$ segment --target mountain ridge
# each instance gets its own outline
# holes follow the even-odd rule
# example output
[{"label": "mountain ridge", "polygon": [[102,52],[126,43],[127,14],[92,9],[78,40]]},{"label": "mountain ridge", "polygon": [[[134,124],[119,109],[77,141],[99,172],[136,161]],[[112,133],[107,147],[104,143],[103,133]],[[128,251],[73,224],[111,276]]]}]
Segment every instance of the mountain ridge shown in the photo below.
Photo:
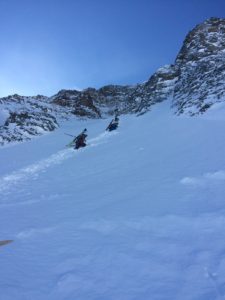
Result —
[{"label": "mountain ridge", "polygon": [[10,142],[20,141],[29,139],[33,136],[56,129],[59,125],[60,119],[69,117],[74,115],[79,118],[104,118],[114,114],[115,109],[119,110],[119,114],[132,114],[141,115],[151,110],[151,106],[161,102],[171,97],[171,107],[176,115],[187,114],[191,116],[204,113],[210,107],[215,103],[224,101],[225,89],[225,19],[217,18],[211,18],[198,25],[188,33],[176,58],[174,64],[164,66],[158,69],[146,82],[134,85],[110,85],[104,86],[98,89],[92,88],[88,88],[81,91],[73,90],[61,90],[56,94],[50,97],[41,96],[27,97],[16,95],[0,98],[0,106],[4,112],[5,120],[0,114],[0,144],[3,145]]}]

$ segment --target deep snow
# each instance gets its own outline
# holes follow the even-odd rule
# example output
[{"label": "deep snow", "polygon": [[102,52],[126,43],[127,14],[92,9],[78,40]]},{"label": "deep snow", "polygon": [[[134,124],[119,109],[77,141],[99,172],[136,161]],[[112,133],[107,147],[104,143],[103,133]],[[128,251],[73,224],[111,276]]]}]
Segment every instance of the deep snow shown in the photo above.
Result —
[{"label": "deep snow", "polygon": [[[214,106],[207,114],[201,117],[177,117],[171,114],[168,101],[154,107],[153,111],[140,117],[131,116],[121,117],[119,130],[111,133],[104,132],[109,120],[70,121],[54,132],[25,143],[0,149],[0,208],[1,212],[0,225],[0,240],[13,239],[13,243],[0,247],[0,300],[7,300],[141,300],[162,300],[166,299],[199,300],[225,299],[225,205],[224,201],[225,189],[225,109],[223,104]],[[78,134],[84,127],[88,128],[88,147],[77,151],[64,147],[71,139],[63,133]]]}]

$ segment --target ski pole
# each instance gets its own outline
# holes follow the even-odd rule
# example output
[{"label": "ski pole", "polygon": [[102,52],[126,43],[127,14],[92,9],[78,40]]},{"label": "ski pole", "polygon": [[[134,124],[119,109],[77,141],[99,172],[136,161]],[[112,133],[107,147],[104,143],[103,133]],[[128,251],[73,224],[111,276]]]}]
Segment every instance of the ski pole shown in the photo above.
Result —
[{"label": "ski pole", "polygon": [[73,137],[76,137],[72,135],[70,135],[72,134],[63,133],[66,135]]}]

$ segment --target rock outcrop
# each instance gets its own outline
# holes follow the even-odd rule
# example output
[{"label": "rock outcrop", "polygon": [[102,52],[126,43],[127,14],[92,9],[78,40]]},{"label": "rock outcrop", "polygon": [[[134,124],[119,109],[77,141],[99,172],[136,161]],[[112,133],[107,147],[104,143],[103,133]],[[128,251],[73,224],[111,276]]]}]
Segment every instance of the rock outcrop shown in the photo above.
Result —
[{"label": "rock outcrop", "polygon": [[15,142],[27,140],[31,139],[34,136],[40,135],[48,131],[52,131],[58,127],[58,123],[56,118],[57,110],[54,110],[53,105],[49,103],[48,97],[41,96],[29,97],[25,97],[17,95],[13,95],[0,99],[0,107],[4,112],[5,118],[0,125],[0,146],[11,142]]},{"label": "rock outcrop", "polygon": [[173,106],[175,107],[178,114],[185,113],[192,115],[205,112],[213,103],[217,102],[224,101],[225,89],[225,19],[212,18],[197,26],[188,34],[178,55],[175,62],[175,67],[179,75],[176,83],[174,89]]}]

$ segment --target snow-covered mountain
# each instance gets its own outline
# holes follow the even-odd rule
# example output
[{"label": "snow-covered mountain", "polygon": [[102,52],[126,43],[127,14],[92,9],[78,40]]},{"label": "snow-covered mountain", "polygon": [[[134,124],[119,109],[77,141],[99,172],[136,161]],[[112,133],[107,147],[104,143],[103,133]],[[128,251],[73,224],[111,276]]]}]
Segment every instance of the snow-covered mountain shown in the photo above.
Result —
[{"label": "snow-covered mountain", "polygon": [[[225,98],[224,63],[225,20],[212,18],[201,24],[188,34],[174,64],[162,67],[144,83],[133,86],[107,86],[97,90],[90,88],[83,91],[63,90],[50,98],[42,96],[26,97],[15,95],[0,99],[0,144],[29,139],[33,136],[40,135],[28,143],[17,143],[12,147],[0,147],[0,300],[182,300],[220,300],[225,298],[224,272],[225,234],[225,208],[224,204],[225,186]],[[87,147],[77,150],[65,146],[72,140],[65,132],[76,136],[85,126],[88,130]],[[110,132],[104,131],[117,107],[121,115],[118,130]],[[51,134],[41,135],[50,130]]]},{"label": "snow-covered mountain", "polygon": [[175,114],[186,114],[193,115],[203,113],[213,104],[224,100],[225,88],[225,19],[211,18],[203,23],[197,26],[189,33],[185,39],[182,47],[173,65],[166,65],[155,72],[145,83],[132,86],[123,86],[113,85],[105,86],[99,89],[89,88],[82,91],[72,90],[61,90],[55,95],[49,98],[41,96],[33,97],[24,97],[16,95],[0,99],[0,107],[2,112],[0,115],[0,144],[4,144],[9,142],[30,139],[31,136],[38,135],[44,132],[54,130],[60,122],[61,115],[71,114],[81,118],[103,118],[113,114],[116,108],[120,114],[133,114],[140,115],[149,111],[154,104],[162,102],[169,98],[171,99],[171,105]]}]

